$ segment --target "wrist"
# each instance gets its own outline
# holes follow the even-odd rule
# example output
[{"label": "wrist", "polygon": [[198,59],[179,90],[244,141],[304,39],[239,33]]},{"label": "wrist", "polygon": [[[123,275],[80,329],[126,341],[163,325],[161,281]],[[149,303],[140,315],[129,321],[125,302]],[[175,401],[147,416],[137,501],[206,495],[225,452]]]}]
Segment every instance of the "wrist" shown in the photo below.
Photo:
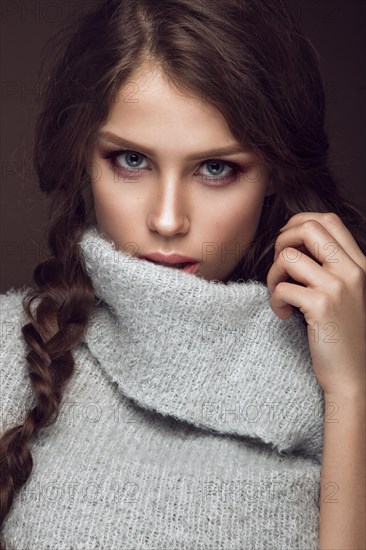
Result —
[{"label": "wrist", "polygon": [[366,402],[365,391],[361,388],[349,389],[349,388],[341,391],[328,393],[324,393],[324,399],[326,403],[332,402],[353,405],[361,408],[366,406]]}]

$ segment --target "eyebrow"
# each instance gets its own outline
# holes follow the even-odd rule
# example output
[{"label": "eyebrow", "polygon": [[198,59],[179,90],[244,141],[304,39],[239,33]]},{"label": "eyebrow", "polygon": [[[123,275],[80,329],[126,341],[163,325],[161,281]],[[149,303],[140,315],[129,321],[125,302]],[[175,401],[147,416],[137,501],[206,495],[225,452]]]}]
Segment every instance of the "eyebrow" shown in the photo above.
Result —
[{"label": "eyebrow", "polygon": [[[103,131],[97,134],[97,139],[102,139],[120,147],[136,150],[153,157],[155,153],[151,148],[141,146],[131,141],[127,140],[108,131]],[[251,152],[250,150],[237,144],[233,144],[233,145],[218,149],[200,152],[186,158],[189,160],[197,160],[209,157],[216,156],[232,155],[234,154]]]}]

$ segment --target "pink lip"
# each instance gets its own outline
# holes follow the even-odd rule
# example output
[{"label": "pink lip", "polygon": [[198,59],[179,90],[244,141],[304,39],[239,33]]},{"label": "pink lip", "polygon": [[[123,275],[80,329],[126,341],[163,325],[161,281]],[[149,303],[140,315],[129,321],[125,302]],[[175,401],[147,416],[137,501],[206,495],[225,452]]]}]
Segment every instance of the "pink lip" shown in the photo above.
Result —
[{"label": "pink lip", "polygon": [[187,273],[194,274],[195,274],[198,272],[199,268],[199,264],[197,261],[197,263],[186,266],[184,268],[180,268]]},{"label": "pink lip", "polygon": [[[198,272],[200,263],[198,262],[194,263],[191,263],[183,267],[172,267],[176,264],[171,264],[172,268],[180,270],[190,274],[195,274]],[[162,263],[158,263],[157,265],[161,265],[165,267],[169,267],[171,265]],[[149,261],[146,257],[141,257],[141,259]]]},{"label": "pink lip", "polygon": [[185,257],[177,254],[167,256],[163,254],[159,253],[155,253],[145,256],[140,256],[140,258],[148,261],[152,261],[157,263],[161,265],[167,265],[172,264],[172,266],[178,263],[190,262],[185,267],[176,268],[187,273],[192,274],[196,274],[199,269],[199,262],[190,258]]},{"label": "pink lip", "polygon": [[188,257],[177,254],[166,255],[162,253],[157,252],[142,256],[143,258],[157,262],[161,263],[172,264],[190,262],[188,263],[197,264],[198,260]]}]

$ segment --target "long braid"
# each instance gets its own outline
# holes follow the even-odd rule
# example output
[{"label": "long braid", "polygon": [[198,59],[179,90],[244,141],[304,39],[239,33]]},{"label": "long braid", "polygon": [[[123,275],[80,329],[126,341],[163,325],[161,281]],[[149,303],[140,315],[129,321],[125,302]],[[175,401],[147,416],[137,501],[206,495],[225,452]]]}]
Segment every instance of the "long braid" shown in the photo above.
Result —
[{"label": "long braid", "polygon": [[[33,464],[29,443],[39,429],[53,424],[57,419],[65,386],[74,371],[74,359],[71,351],[80,341],[83,336],[94,301],[94,291],[80,258],[76,243],[64,252],[67,256],[61,261],[53,255],[37,265],[34,274],[34,279],[40,290],[31,290],[23,299],[23,307],[30,321],[22,327],[22,334],[30,349],[26,356],[28,364],[28,372],[37,404],[28,412],[22,424],[12,427],[3,434],[0,440],[0,526],[2,525],[12,505],[15,494],[27,480],[32,472]],[[83,228],[77,225],[69,242],[77,243]],[[58,228],[54,227],[51,235],[62,235],[58,222]],[[72,272],[65,277],[65,266],[72,264]],[[6,550],[5,541],[0,539],[0,550]],[[60,243],[52,242],[50,237],[52,249],[60,247]],[[32,305],[37,299],[38,303],[33,314]]]}]

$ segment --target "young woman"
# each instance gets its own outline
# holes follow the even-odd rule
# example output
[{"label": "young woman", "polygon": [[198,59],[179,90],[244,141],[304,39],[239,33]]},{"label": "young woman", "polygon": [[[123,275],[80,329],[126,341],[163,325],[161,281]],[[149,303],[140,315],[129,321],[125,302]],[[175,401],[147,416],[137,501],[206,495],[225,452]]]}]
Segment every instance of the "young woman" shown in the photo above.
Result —
[{"label": "young woman", "polygon": [[272,548],[297,550],[364,548],[365,474],[365,221],[341,194],[328,163],[328,140],[324,128],[325,100],[316,53],[286,9],[283,0],[107,0],[81,20],[46,73],[43,108],[36,127],[34,159],[42,191],[50,198],[49,255],[33,272],[37,289],[12,290],[2,296],[2,436],[0,441],[2,549],[23,549]]}]

